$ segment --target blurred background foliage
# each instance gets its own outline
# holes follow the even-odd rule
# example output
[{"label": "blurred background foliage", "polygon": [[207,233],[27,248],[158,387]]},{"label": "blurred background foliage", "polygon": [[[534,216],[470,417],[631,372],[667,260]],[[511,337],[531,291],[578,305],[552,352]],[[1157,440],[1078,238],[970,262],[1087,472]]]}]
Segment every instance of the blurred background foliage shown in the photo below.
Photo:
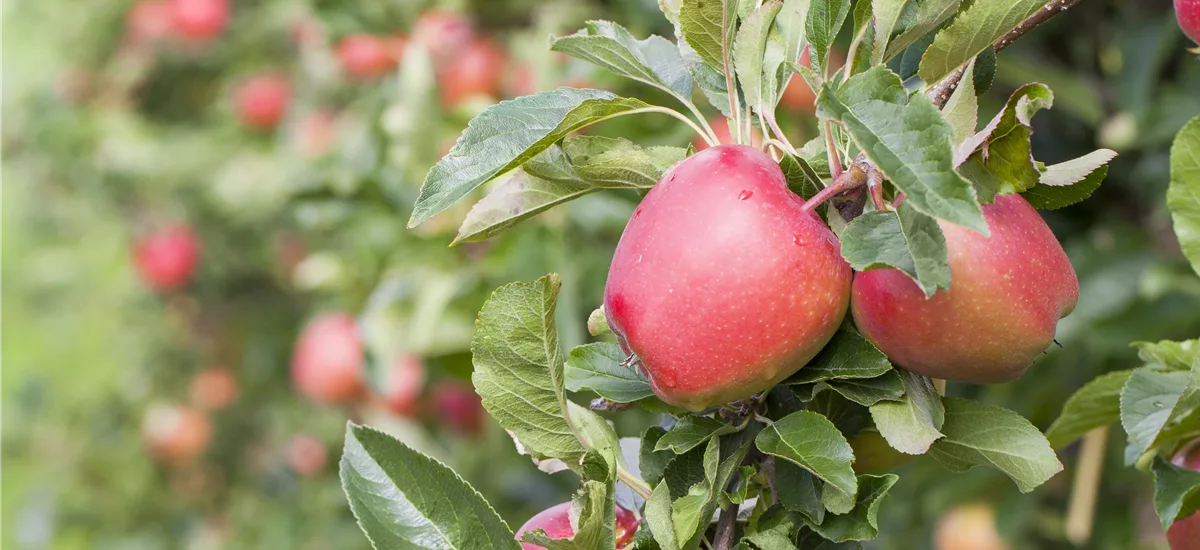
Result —
[{"label": "blurred background foliage", "polygon": [[[586,315],[599,304],[611,252],[638,198],[634,193],[599,193],[554,209],[486,243],[448,247],[466,210],[455,208],[412,232],[404,227],[423,176],[476,112],[496,100],[563,85],[599,87],[662,102],[656,93],[546,51],[546,36],[567,34],[594,17],[619,21],[638,35],[671,33],[653,0],[231,1],[229,23],[211,40],[136,39],[131,32],[131,1],[43,0],[3,4],[3,314],[3,546],[15,548],[367,548],[339,488],[336,463],[346,419],[374,424],[448,463],[484,494],[511,526],[570,495],[574,474],[543,475],[489,419],[480,431],[455,427],[436,388],[469,385],[471,331],[477,310],[495,286],[557,271],[564,279],[558,319],[565,349],[587,340]],[[1019,382],[986,387],[951,384],[949,391],[1012,407],[1045,429],[1071,392],[1098,374],[1137,365],[1130,341],[1189,338],[1200,334],[1200,282],[1183,262],[1164,205],[1170,140],[1186,120],[1200,111],[1200,62],[1188,55],[1167,1],[1091,0],[1039,28],[1001,55],[996,81],[981,102],[981,119],[994,114],[1017,85],[1042,80],[1056,92],[1054,109],[1035,118],[1035,157],[1051,164],[1106,146],[1121,153],[1091,201],[1045,215],[1071,256],[1082,285],[1078,309],[1058,326],[1059,349],[1053,349]],[[884,507],[882,536],[870,548],[929,548],[938,517],[953,505],[982,500],[994,506],[999,530],[1014,548],[1065,548],[1063,525],[1075,450],[1060,454],[1067,470],[1033,494],[1021,495],[997,473],[980,471],[951,477],[926,458],[911,462]],[[308,319],[332,310],[357,316],[372,384],[386,385],[387,367],[398,357],[419,357],[425,369],[423,397],[405,414],[394,414],[374,398],[327,406],[297,394],[288,371],[296,338]],[[411,47],[379,78],[353,78],[338,61],[337,44],[349,35],[410,36],[418,16],[434,8],[468,16],[478,37],[500,48],[488,63],[455,67]],[[1110,441],[1091,549],[1161,548],[1146,478],[1123,466],[1124,442],[1115,434]],[[193,229],[202,251],[196,272],[182,288],[156,292],[138,276],[134,250],[147,235],[181,223]],[[198,409],[212,436],[191,461],[167,461],[146,442],[151,411],[180,406]],[[259,130],[240,121],[236,92],[249,76],[272,74],[286,81],[291,98],[279,124]],[[661,117],[628,117],[606,123],[593,131],[650,144],[685,144],[690,130]],[[230,405],[214,406],[193,386],[198,373],[216,368],[232,374],[238,390]],[[493,69],[498,80],[483,96],[454,94],[457,78]],[[799,108],[783,117],[794,143],[812,130],[812,109]],[[622,436],[636,436],[655,416],[643,410],[614,417]]]}]

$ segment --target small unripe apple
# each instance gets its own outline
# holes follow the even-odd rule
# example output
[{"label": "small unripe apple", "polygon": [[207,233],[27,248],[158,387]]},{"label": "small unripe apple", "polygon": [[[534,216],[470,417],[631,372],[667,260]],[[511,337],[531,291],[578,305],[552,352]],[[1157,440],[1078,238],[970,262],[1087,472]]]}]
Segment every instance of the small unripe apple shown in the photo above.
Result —
[{"label": "small unripe apple", "polygon": [[140,0],[127,12],[125,21],[126,31],[126,36],[135,43],[154,42],[165,38],[172,32],[172,16],[170,7],[165,0]]},{"label": "small unripe apple", "polygon": [[254,76],[241,83],[235,94],[236,108],[241,121],[252,128],[264,130],[274,128],[282,119],[286,113],[290,103],[291,90],[288,81],[281,75],[269,73]]},{"label": "small unripe apple", "polygon": [[[1188,516],[1173,523],[1167,531],[1167,538],[1170,550],[1200,550],[1200,510]],[[1200,471],[1200,440],[1196,440],[1185,447],[1172,461],[1175,465],[1195,471]]]},{"label": "small unripe apple", "polygon": [[849,299],[851,271],[832,232],[788,190],[782,170],[767,154],[748,146],[724,145],[703,150],[670,168],[637,207],[616,248],[606,284],[604,302],[608,323],[625,353],[636,354],[635,364],[645,373],[655,394],[667,403],[696,411],[746,397],[769,388],[801,368],[827,343],[843,320]]},{"label": "small unripe apple", "polygon": [[179,465],[191,462],[200,456],[207,448],[212,436],[212,428],[210,420],[203,414],[187,406],[156,404],[148,409],[142,425],[142,436],[149,451],[158,459],[168,463]]},{"label": "small unripe apple", "polygon": [[357,80],[371,80],[387,74],[396,66],[398,59],[397,46],[395,42],[391,42],[369,34],[355,34],[343,38],[336,46],[335,54],[346,73]]},{"label": "small unripe apple", "polygon": [[425,367],[420,358],[406,353],[396,358],[384,374],[380,396],[389,410],[399,415],[410,416],[414,415],[418,409],[418,401],[425,382]]},{"label": "small unripe apple", "polygon": [[489,40],[481,39],[473,42],[459,54],[449,60],[436,72],[443,104],[452,107],[459,105],[465,100],[475,97],[495,98],[500,94],[507,63],[507,56],[501,48]]},{"label": "small unripe apple", "polygon": [[320,440],[313,436],[305,434],[294,436],[289,442],[287,449],[287,460],[290,467],[298,474],[302,476],[310,476],[319,472],[324,468],[327,458],[326,447]]},{"label": "small unripe apple", "polygon": [[187,40],[198,42],[205,42],[214,38],[223,31],[228,21],[230,10],[228,0],[166,0],[170,8],[172,26],[176,34]]},{"label": "small unripe apple", "polygon": [[429,396],[429,406],[436,422],[452,431],[465,435],[478,435],[482,429],[485,413],[479,396],[472,387],[465,384],[448,380],[444,380],[435,385]]},{"label": "small unripe apple", "polygon": [[1174,6],[1177,19],[1180,27],[1186,36],[1187,36],[1194,42],[1200,45],[1200,0],[1174,0]]},{"label": "small unripe apple", "polygon": [[455,12],[444,10],[431,9],[421,13],[414,24],[412,36],[414,41],[422,45],[437,62],[443,62],[452,58],[464,51],[474,38],[474,29],[472,23],[464,16]]},{"label": "small unripe apple", "polygon": [[310,321],[301,334],[294,350],[291,367],[293,383],[300,393],[319,402],[330,403],[348,400],[358,396],[363,388],[363,347],[354,318],[344,313],[325,313]]},{"label": "small unripe apple", "polygon": [[[516,540],[520,541],[524,533],[541,529],[550,539],[567,539],[574,536],[574,531],[571,525],[569,516],[572,502],[565,502],[546,509],[532,517],[520,527],[516,533]],[[621,549],[633,542],[639,522],[634,513],[618,505],[615,511],[615,530],[616,548]],[[529,543],[521,543],[523,550],[544,550],[544,547]]]},{"label": "small unripe apple", "polygon": [[229,406],[237,399],[239,392],[239,385],[237,379],[229,369],[217,367],[212,367],[204,370],[197,374],[190,384],[189,393],[193,404],[200,409],[210,411],[219,410]]},{"label": "small unripe apple", "polygon": [[201,251],[198,238],[187,225],[179,224],[145,236],[135,247],[135,263],[141,278],[153,289],[160,292],[176,289],[186,284],[191,278],[200,259]]},{"label": "small unripe apple", "polygon": [[994,510],[989,505],[978,503],[958,506],[948,511],[939,519],[935,528],[934,541],[934,550],[1009,550],[1007,545],[996,530]]},{"label": "small unripe apple", "polygon": [[853,287],[852,309],[857,328],[897,365],[926,376],[972,383],[1000,383],[1020,378],[1034,360],[1052,344],[1058,320],[1073,311],[1080,289],[1073,269],[1060,243],[1036,211],[1020,195],[1005,195],[982,207],[990,232],[988,237],[954,224],[939,222],[946,239],[951,276],[950,290],[940,290],[927,299],[915,282],[897,269],[877,269],[856,274]]}]

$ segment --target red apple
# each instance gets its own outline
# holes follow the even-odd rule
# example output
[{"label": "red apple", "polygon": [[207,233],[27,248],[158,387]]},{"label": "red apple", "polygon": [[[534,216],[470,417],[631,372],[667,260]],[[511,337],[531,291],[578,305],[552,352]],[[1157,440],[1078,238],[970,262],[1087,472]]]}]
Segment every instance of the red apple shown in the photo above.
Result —
[{"label": "red apple", "polygon": [[667,403],[696,411],[740,399],[769,388],[802,367],[827,343],[845,317],[852,273],[833,234],[814,214],[802,208],[804,200],[789,191],[779,166],[766,154],[749,146],[724,145],[703,150],[671,168],[644,198],[625,229],[614,254],[605,290],[604,304],[609,324],[625,352],[635,354],[655,393]]},{"label": "red apple", "polygon": [[1074,309],[1079,290],[1075,273],[1063,249],[1038,213],[1020,195],[1005,195],[982,208],[990,230],[990,238],[947,222],[939,222],[946,238],[952,286],[927,299],[915,283],[897,269],[872,270],[856,274],[853,286],[852,309],[857,328],[896,364],[916,373],[938,378],[975,383],[994,383],[1016,380],[1053,341],[1057,321]]},{"label": "red apple", "polygon": [[371,80],[387,74],[396,66],[398,58],[398,43],[367,34],[356,34],[345,37],[337,44],[335,54],[346,73],[357,80]]},{"label": "red apple", "polygon": [[1008,550],[1008,547],[996,530],[994,512],[991,506],[984,504],[970,504],[956,507],[945,513],[939,520],[935,528],[934,541],[934,550]]},{"label": "red apple", "polygon": [[[729,127],[729,122],[727,118],[718,116],[712,118],[708,121],[715,134],[719,144],[733,144],[734,140]],[[751,140],[753,148],[760,148],[762,143],[763,134],[756,128],[752,128],[751,133]],[[697,151],[703,150],[710,147],[708,143],[702,138],[698,136],[693,139],[693,145]]]},{"label": "red apple", "polygon": [[241,84],[236,91],[235,96],[236,107],[240,120],[249,127],[264,130],[274,128],[282,119],[286,113],[290,103],[290,84],[282,75],[270,73],[253,76]]},{"label": "red apple", "polygon": [[472,387],[458,382],[443,380],[432,389],[429,401],[435,420],[441,425],[453,431],[466,435],[477,435],[483,428],[484,412],[480,398]]},{"label": "red apple", "polygon": [[[516,533],[515,539],[520,541],[524,533],[541,529],[550,539],[567,539],[574,536],[574,531],[571,525],[569,515],[571,507],[571,502],[565,502],[549,508],[537,514],[524,523]],[[621,549],[633,542],[640,521],[634,513],[618,505],[615,511],[615,528],[616,548]],[[523,550],[545,550],[544,547],[528,543],[521,543]]]},{"label": "red apple", "polygon": [[193,404],[200,409],[210,411],[222,409],[229,406],[238,398],[239,386],[237,379],[229,369],[217,367],[212,367],[204,370],[197,374],[190,384],[189,392]]},{"label": "red apple", "polygon": [[499,96],[503,82],[503,78],[506,70],[507,58],[503,50],[493,42],[481,39],[473,42],[460,54],[449,60],[437,72],[438,81],[443,104],[453,107],[470,98],[481,96],[492,98]]},{"label": "red apple", "polygon": [[187,283],[193,274],[201,256],[199,240],[187,225],[176,225],[146,236],[135,246],[135,262],[142,279],[153,289],[161,292],[176,289]]},{"label": "red apple", "polygon": [[[1167,538],[1170,550],[1200,550],[1200,510],[1183,519],[1177,521],[1167,530]],[[1200,471],[1200,440],[1196,440],[1186,446],[1172,461],[1178,466],[1195,471]]]},{"label": "red apple", "polygon": [[230,11],[228,0],[166,0],[170,9],[172,27],[177,35],[187,40],[198,42],[205,42],[214,38],[223,31],[229,19]]},{"label": "red apple", "polygon": [[399,415],[411,416],[417,412],[419,398],[425,382],[425,367],[420,358],[408,354],[397,357],[385,374],[385,378],[382,382],[381,397],[388,409]]},{"label": "red apple", "polygon": [[134,4],[126,15],[126,34],[129,39],[136,43],[155,42],[168,36],[172,29],[172,16],[170,7],[165,0],[142,0]]},{"label": "red apple", "polygon": [[1183,32],[1187,36],[1194,42],[1200,45],[1200,0],[1174,0],[1174,7],[1179,25]]},{"label": "red apple", "polygon": [[307,114],[300,118],[292,132],[291,139],[293,147],[302,155],[309,158],[321,157],[330,150],[336,137],[338,120],[336,113],[330,110],[321,109]]},{"label": "red apple", "polygon": [[463,52],[474,37],[474,29],[472,24],[465,16],[451,11],[431,9],[424,12],[417,18],[413,30],[413,40],[428,50],[435,60],[442,62],[450,59]]},{"label": "red apple", "polygon": [[301,334],[294,350],[291,367],[293,383],[300,393],[319,402],[328,403],[348,400],[358,396],[363,388],[363,347],[354,318],[344,313],[325,313],[310,321]]},{"label": "red apple", "polygon": [[212,426],[208,418],[200,412],[185,406],[157,404],[150,407],[147,412],[142,425],[142,434],[149,451],[158,459],[171,464],[186,464],[198,458],[207,448],[212,436]]},{"label": "red apple", "polygon": [[287,460],[290,467],[301,476],[311,476],[321,471],[326,463],[326,447],[320,440],[313,436],[305,434],[301,434],[292,438],[287,447]]}]

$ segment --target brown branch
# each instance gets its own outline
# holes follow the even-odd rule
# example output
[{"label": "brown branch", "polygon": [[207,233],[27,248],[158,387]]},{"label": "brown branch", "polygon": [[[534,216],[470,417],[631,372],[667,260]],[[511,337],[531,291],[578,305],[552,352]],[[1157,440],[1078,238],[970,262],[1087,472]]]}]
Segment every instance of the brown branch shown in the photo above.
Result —
[{"label": "brown branch", "polygon": [[[992,46],[995,52],[999,52],[1007,47],[1031,30],[1078,3],[1081,0],[1053,0],[1024,20],[1013,29],[998,39]],[[936,106],[940,109],[945,105],[962,78],[966,69],[965,63],[935,85],[927,94]]]}]

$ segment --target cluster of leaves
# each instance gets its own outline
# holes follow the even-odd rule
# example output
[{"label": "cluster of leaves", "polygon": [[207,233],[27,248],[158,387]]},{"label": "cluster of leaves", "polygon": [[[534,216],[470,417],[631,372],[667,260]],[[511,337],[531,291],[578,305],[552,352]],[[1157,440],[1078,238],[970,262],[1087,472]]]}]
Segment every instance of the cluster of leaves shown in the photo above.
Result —
[{"label": "cluster of leaves", "polygon": [[[1200,439],[1200,340],[1133,343],[1144,366],[1134,369],[1111,372],[1094,379],[1080,389],[1065,403],[1062,413],[1045,434],[1056,449],[1065,446],[1090,431],[1119,421],[1127,436],[1125,462],[1152,473],[1155,487],[1154,506],[1164,528],[1200,510],[1200,473],[1172,464],[1171,459],[1188,445]],[[1177,136],[1172,151],[1172,175],[1167,200],[1183,251],[1200,275],[1199,233],[1200,225],[1200,116],[1187,123]]]},{"label": "cluster of leaves", "polygon": [[[850,0],[663,0],[659,6],[675,28],[676,42],[655,36],[640,40],[615,23],[596,20],[574,35],[552,39],[550,47],[664,91],[695,116],[600,90],[563,88],[502,102],[477,115],[445,158],[429,171],[408,225],[414,228],[488,184],[491,191],[469,212],[455,242],[486,239],[556,205],[601,189],[647,189],[691,150],[671,147],[646,147],[621,139],[568,135],[589,125],[628,114],[663,113],[686,123],[712,145],[717,139],[692,98],[698,94],[728,117],[735,141],[744,142],[753,125],[770,138],[792,189],[807,199],[827,184],[841,158],[864,158],[887,177],[886,197],[905,196],[899,207],[872,208],[850,221],[828,208],[827,221],[842,240],[843,254],[856,270],[896,266],[911,276],[928,295],[951,284],[945,242],[937,219],[987,232],[981,206],[998,194],[1021,193],[1038,208],[1058,208],[1080,201],[1096,190],[1114,153],[1104,150],[1049,167],[1031,155],[1031,116],[1054,101],[1048,86],[1033,83],[1018,89],[998,115],[978,131],[978,94],[989,86],[997,64],[992,44],[1044,6],[1041,2],[882,1],[854,3],[853,40],[845,67],[829,66],[831,46],[853,9]],[[534,532],[523,539],[553,548],[612,548],[613,501],[618,479],[637,494],[629,504],[643,507],[640,547],[694,548],[712,537],[760,548],[814,548],[831,542],[849,548],[878,535],[878,506],[898,479],[895,474],[857,473],[851,437],[874,432],[901,454],[927,454],[954,472],[987,465],[1007,474],[1023,493],[1032,490],[1063,468],[1043,435],[1021,416],[998,407],[939,395],[930,379],[897,369],[848,323],[813,361],[774,390],[701,414],[685,414],[656,400],[644,376],[624,364],[624,353],[607,340],[576,347],[563,358],[553,317],[561,281],[554,274],[530,283],[514,283],[498,289],[480,313],[472,346],[475,386],[487,409],[544,471],[576,470],[584,480],[573,506],[574,540],[552,541]],[[370,539],[414,543],[436,531],[447,546],[467,531],[509,541],[513,533],[485,512],[477,522],[438,512],[431,504],[472,492],[450,470],[438,470],[438,484],[421,483],[395,458],[413,452],[365,428],[350,426],[342,469],[344,487]],[[825,134],[796,149],[778,129],[774,108],[794,72],[814,88]],[[602,417],[572,401],[567,391],[595,393],[608,405],[634,403],[667,414],[663,425],[649,428],[640,439],[622,439]],[[923,92],[954,73],[963,79],[941,108]],[[603,312],[593,314],[593,335],[604,334]],[[806,46],[811,52],[812,68],[795,63]],[[474,510],[487,509],[481,499],[466,497]],[[722,517],[710,536],[714,515]]]}]

